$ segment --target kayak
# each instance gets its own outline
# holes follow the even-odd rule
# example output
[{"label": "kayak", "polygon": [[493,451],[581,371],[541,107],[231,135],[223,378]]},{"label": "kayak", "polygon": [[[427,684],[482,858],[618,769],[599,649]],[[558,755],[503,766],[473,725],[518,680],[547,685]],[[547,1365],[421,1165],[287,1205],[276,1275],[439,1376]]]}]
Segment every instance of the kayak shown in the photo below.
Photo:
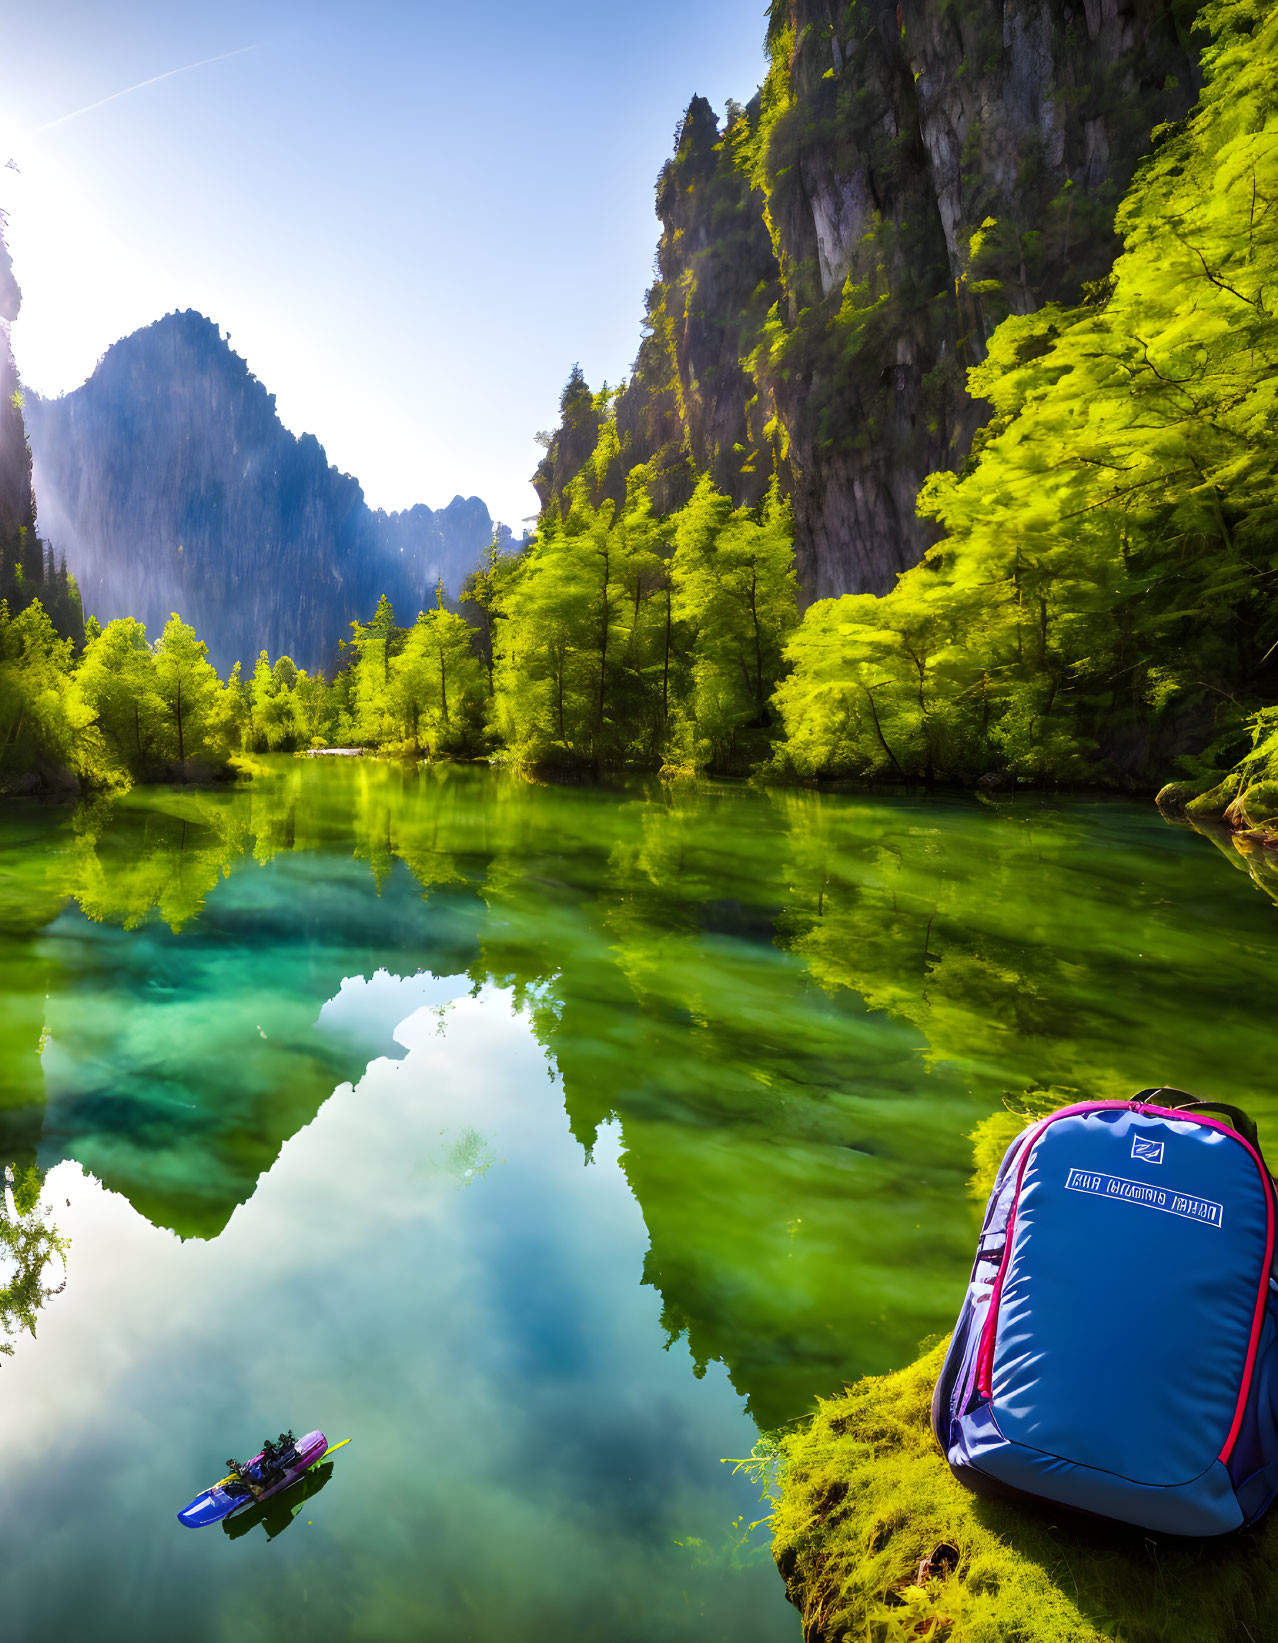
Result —
[{"label": "kayak", "polygon": [[[277,1482],[255,1494],[232,1474],[207,1489],[176,1515],[185,1527],[196,1528],[213,1524],[254,1506],[288,1488],[297,1481],[329,1451],[324,1432],[314,1430],[296,1442],[296,1459]],[[260,1452],[247,1464],[251,1466],[263,1458]]]}]

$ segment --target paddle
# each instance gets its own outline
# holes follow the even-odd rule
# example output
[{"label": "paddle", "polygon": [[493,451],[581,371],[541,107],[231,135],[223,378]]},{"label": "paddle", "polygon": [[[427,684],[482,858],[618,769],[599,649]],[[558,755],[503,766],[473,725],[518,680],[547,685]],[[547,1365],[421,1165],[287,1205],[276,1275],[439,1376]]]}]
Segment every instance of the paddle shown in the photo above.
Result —
[{"label": "paddle", "polygon": [[347,1438],[329,1447],[312,1465],[308,1470],[312,1470],[319,1465],[338,1449],[339,1449],[352,1440]]}]

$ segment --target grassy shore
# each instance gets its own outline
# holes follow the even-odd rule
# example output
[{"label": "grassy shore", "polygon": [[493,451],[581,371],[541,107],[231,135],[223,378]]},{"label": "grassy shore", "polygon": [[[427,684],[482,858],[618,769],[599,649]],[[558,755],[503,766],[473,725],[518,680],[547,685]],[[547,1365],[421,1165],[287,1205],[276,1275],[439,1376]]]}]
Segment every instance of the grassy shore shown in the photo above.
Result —
[{"label": "grassy shore", "polygon": [[[945,1341],[929,1346],[911,1367],[852,1385],[839,1397],[821,1401],[809,1424],[780,1442],[784,1465],[773,1520],[773,1554],[803,1619],[805,1643],[896,1643],[919,1638],[939,1643],[1278,1643],[1278,1511],[1263,1527],[1218,1541],[1188,1542],[1083,1524],[1055,1525],[1052,1515],[978,1500],[953,1480],[930,1430],[930,1397],[944,1357]],[[1004,1147],[1024,1117],[1000,1113],[977,1130],[975,1191],[985,1198]]]}]

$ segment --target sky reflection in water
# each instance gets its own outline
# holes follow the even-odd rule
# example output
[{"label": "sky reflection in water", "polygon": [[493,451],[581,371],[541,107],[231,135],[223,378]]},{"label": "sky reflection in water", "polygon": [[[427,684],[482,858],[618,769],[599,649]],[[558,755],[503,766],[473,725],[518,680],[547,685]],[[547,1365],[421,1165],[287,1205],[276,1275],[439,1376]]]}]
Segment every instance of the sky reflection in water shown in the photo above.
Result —
[{"label": "sky reflection in water", "polygon": [[[701,1637],[709,1616],[724,1635],[783,1639],[796,1629],[770,1566],[731,1568],[730,1521],[754,1503],[718,1460],[748,1452],[756,1434],[719,1366],[698,1382],[683,1345],[664,1353],[656,1297],[640,1283],[647,1236],[619,1166],[617,1126],[606,1126],[587,1170],[528,1024],[500,991],[460,999],[443,1019],[418,1002],[420,984],[380,978],[368,1020],[389,1019],[396,990],[409,1014],[356,1087],[342,1086],[313,1122],[285,1143],[277,1163],[214,1241],[178,1240],[64,1162],[45,1183],[72,1244],[71,1283],[4,1371],[4,1607],[14,1634],[30,1641],[95,1637],[320,1638]],[[335,1460],[333,1481],[278,1538],[181,1530],[173,1513],[219,1471],[227,1447],[244,1454],[286,1422],[355,1439]],[[434,996],[468,990],[466,977]],[[696,1537],[705,1553],[674,1543]]]},{"label": "sky reflection in water", "polygon": [[[610,791],[543,789],[490,773],[282,761],[275,778],[229,793],[149,793],[72,813],[16,805],[0,814],[0,1153],[51,1168],[45,1195],[72,1242],[68,1283],[0,1374],[6,1559],[0,1598],[23,1638],[102,1637],[283,1637],[301,1628],[320,1638],[793,1638],[797,1629],[766,1556],[734,1544],[733,1518],[756,1516],[753,1492],[718,1460],[748,1452],[756,1428],[787,1421],[846,1378],[904,1361],[924,1335],[947,1327],[967,1272],[975,1209],[965,1189],[973,1123],[1026,1089],[1120,1096],[1164,1079],[1278,1115],[1270,1087],[1274,909],[1204,842],[1134,805],[973,803],[699,789]],[[286,1423],[355,1438],[294,1522],[190,1535],[172,1515],[222,1464]]]}]

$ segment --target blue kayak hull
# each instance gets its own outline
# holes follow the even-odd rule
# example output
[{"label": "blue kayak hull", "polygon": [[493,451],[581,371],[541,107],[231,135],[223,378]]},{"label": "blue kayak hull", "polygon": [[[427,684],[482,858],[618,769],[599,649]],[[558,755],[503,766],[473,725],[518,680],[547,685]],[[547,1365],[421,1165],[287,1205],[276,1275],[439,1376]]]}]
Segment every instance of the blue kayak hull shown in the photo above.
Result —
[{"label": "blue kayak hull", "polygon": [[298,1481],[323,1455],[327,1448],[327,1440],[323,1432],[316,1431],[308,1434],[297,1442],[298,1461],[275,1486],[256,1494],[224,1487],[230,1480],[224,1480],[206,1490],[177,1514],[178,1521],[188,1528],[205,1527],[224,1520],[280,1493]]}]

